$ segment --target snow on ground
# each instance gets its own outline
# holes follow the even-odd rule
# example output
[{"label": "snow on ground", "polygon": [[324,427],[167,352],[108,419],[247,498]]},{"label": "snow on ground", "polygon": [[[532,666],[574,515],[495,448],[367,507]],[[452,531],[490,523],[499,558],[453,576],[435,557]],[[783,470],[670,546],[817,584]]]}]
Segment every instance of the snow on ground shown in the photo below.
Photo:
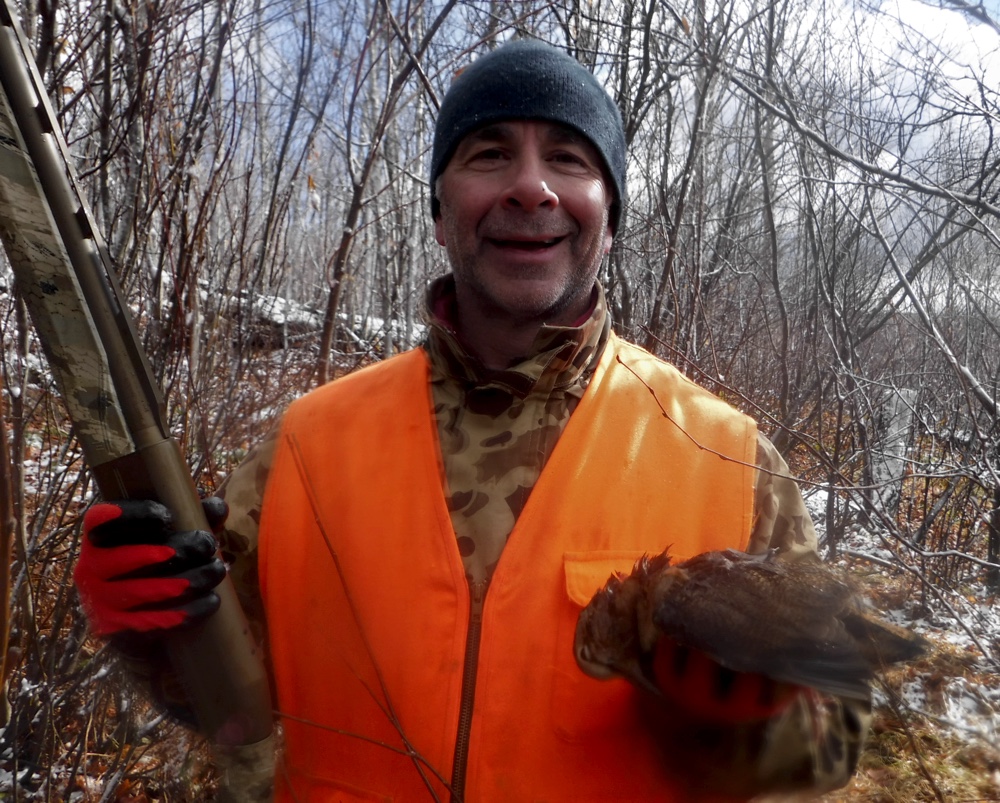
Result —
[{"label": "snow on ground", "polygon": [[955,678],[948,681],[945,694],[946,712],[945,719],[960,728],[967,728],[972,733],[978,734],[992,742],[997,742],[1000,737],[1000,688],[991,688],[973,683],[965,678]]},{"label": "snow on ground", "polygon": [[[963,658],[971,673],[971,678],[960,674],[942,679],[939,670],[919,674],[902,685],[902,699],[908,708],[962,738],[983,741],[1000,751],[1000,678],[997,673],[997,664],[1000,660],[1000,608],[997,597],[981,582],[963,584],[961,591],[938,587],[936,595],[929,594],[919,603],[910,600],[902,608],[880,611],[880,615],[894,623],[918,632],[939,649],[946,649]],[[839,546],[844,555],[838,563],[848,569],[861,563],[888,568],[898,564],[899,559],[891,547],[895,542],[888,534],[863,525],[856,517],[846,528]],[[804,493],[806,504],[816,526],[820,544],[824,542],[828,490],[813,487]],[[884,693],[876,688],[874,697],[877,705],[887,703]]]}]

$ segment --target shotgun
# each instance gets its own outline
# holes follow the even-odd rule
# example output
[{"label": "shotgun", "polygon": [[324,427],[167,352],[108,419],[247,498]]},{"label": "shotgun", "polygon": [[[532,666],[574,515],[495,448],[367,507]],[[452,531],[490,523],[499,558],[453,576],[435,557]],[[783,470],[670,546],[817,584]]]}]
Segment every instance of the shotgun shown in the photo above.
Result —
[{"label": "shotgun", "polygon": [[[140,343],[102,237],[78,187],[66,145],[24,35],[7,0],[0,0],[0,237],[63,400],[100,494],[106,499],[153,498],[169,507],[179,530],[208,529],[195,485],[179,447],[168,431],[162,395]],[[210,738],[221,781],[220,800],[247,803],[271,800],[275,759],[272,716],[267,675],[228,576],[217,589],[222,603],[218,612],[193,629],[167,635],[169,653],[204,733]]]}]

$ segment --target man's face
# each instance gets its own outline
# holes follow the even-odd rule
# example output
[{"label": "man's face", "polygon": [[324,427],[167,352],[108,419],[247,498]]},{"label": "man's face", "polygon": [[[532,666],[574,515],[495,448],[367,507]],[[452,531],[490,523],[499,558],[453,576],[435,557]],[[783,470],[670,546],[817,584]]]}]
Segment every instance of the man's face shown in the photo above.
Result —
[{"label": "man's face", "polygon": [[446,248],[454,271],[460,317],[474,315],[517,323],[572,324],[586,311],[600,264],[613,242],[608,213],[612,198],[604,180],[603,163],[595,147],[584,137],[562,125],[539,121],[514,121],[488,125],[463,139],[442,174],[437,189],[441,215],[435,221],[436,240]]}]

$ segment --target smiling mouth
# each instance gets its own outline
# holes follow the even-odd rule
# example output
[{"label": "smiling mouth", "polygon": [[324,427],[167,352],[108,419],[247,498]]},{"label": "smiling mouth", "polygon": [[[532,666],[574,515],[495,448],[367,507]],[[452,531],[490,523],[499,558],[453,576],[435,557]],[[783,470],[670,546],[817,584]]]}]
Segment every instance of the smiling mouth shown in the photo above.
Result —
[{"label": "smiling mouth", "polygon": [[515,249],[534,251],[541,250],[555,246],[566,238],[563,236],[539,240],[528,240],[508,239],[490,238],[490,242],[497,247]]}]

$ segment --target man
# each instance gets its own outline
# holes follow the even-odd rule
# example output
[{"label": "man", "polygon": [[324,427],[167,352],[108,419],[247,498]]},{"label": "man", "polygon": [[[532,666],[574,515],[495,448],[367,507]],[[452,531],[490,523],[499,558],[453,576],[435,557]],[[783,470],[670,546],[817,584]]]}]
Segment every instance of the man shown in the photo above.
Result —
[{"label": "man", "polygon": [[[772,791],[831,789],[846,782],[857,761],[867,706],[802,693],[765,715],[743,718],[700,717],[697,701],[673,699],[684,684],[665,682],[659,697],[620,681],[599,682],[581,673],[573,658],[573,634],[580,609],[613,571],[628,571],[638,556],[670,546],[677,559],[712,549],[811,551],[816,537],[788,468],[751,421],[687,380],[672,367],[614,337],[597,275],[620,221],[625,179],[624,135],[618,110],[593,76],[573,59],[541,43],[515,42],[479,59],[458,77],[442,103],[431,162],[432,206],[437,241],[446,248],[454,273],[433,283],[428,294],[430,333],[424,346],[321,387],[291,405],[278,434],[234,473],[223,492],[232,510],[222,539],[249,611],[267,620],[269,656],[286,745],[279,783],[280,799],[525,801],[530,800],[732,800]],[[127,643],[137,630],[147,651],[162,630],[205,614],[220,569],[203,546],[174,559],[152,612],[116,602],[116,578],[97,568],[110,549],[93,548],[93,537],[113,524],[132,533],[164,527],[161,515],[111,504],[91,519],[77,581],[95,629]],[[149,575],[170,555],[151,551]],[[189,572],[176,584],[178,560]]]}]

